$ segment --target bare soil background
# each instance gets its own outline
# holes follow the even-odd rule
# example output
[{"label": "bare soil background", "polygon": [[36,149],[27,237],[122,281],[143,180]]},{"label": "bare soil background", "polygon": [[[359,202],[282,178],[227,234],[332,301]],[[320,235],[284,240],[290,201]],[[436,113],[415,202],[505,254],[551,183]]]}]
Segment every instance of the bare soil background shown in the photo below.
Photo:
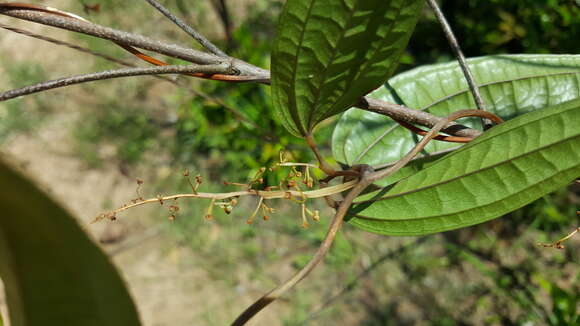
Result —
[{"label": "bare soil background", "polygon": [[[166,212],[153,206],[132,210],[124,214],[115,222],[88,224],[95,216],[136,197],[136,176],[146,181],[146,190],[154,197],[155,191],[174,192],[170,182],[182,171],[173,166],[161,143],[155,145],[159,151],[148,154],[135,165],[127,166],[115,158],[114,144],[102,144],[96,154],[104,164],[93,168],[76,150],[75,130],[85,127],[91,113],[98,109],[104,98],[117,97],[120,103],[131,101],[152,116],[171,117],[177,104],[172,101],[173,86],[147,77],[135,80],[121,79],[75,86],[17,100],[22,110],[36,112],[30,116],[34,123],[30,129],[11,132],[0,144],[0,155],[14,159],[38,184],[72,212],[86,231],[111,257],[127,283],[145,325],[227,325],[243,309],[266,291],[292,274],[313,252],[318,240],[314,235],[324,229],[324,224],[295,235],[280,232],[277,223],[282,219],[296,219],[293,211],[282,208],[282,213],[267,223],[257,223],[254,229],[258,235],[250,240],[235,234],[249,231],[243,222],[253,207],[251,202],[231,218],[240,228],[231,229],[216,221],[205,222],[198,230],[190,230],[190,237],[202,236],[205,242],[194,247],[178,236],[167,218]],[[534,249],[541,232],[534,231],[511,230],[499,220],[469,230],[425,237],[424,241],[416,238],[387,238],[366,233],[347,227],[337,252],[359,251],[338,262],[328,261],[286,298],[267,308],[250,325],[389,325],[394,322],[401,325],[449,325],[454,323],[496,325],[504,324],[498,316],[513,319],[543,311],[549,315],[553,306],[550,295],[538,285],[542,277],[570,292],[575,291],[580,274],[577,263],[580,237],[572,239],[565,253]],[[0,90],[16,87],[10,80],[12,66],[40,65],[48,79],[93,71],[96,59],[67,49],[0,29]],[[102,3],[102,14],[91,14],[88,18],[120,28],[186,45],[193,45],[189,39],[143,2],[142,9],[129,16],[126,11],[110,9],[112,1],[95,1],[85,3]],[[196,10],[187,18],[211,38],[224,39],[223,29],[207,2],[195,2]],[[453,261],[449,244],[453,241],[492,249],[492,259],[472,264],[466,259],[460,262]],[[79,44],[79,39],[69,33],[0,16],[1,22]],[[261,1],[253,0],[229,1],[235,25]],[[78,1],[48,0],[35,2],[85,15]],[[513,297],[529,285],[535,296],[528,310]],[[544,269],[529,279],[518,274],[520,265],[529,265],[532,260]],[[203,209],[185,211],[179,219],[202,219]],[[513,283],[504,289],[488,275],[495,273]],[[5,301],[0,287],[0,313],[6,317]],[[412,252],[399,251],[398,247],[411,242]],[[200,172],[209,163],[200,158]],[[329,211],[323,211],[323,220],[331,216]],[[119,6],[129,6],[129,2],[118,2]],[[247,245],[252,241],[257,243],[254,247]],[[116,46],[103,41],[104,46]],[[0,102],[0,112],[6,105]]]}]

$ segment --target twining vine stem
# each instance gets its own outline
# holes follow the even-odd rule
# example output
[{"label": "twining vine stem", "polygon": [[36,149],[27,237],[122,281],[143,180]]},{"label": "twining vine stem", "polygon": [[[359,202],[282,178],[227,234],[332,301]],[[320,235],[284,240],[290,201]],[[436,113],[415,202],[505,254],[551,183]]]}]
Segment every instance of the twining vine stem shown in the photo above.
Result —
[{"label": "twining vine stem", "polygon": [[260,298],[244,311],[232,324],[232,326],[238,326],[245,325],[251,318],[268,305],[280,297],[309,274],[324,257],[330,248],[338,232],[344,221],[346,215],[354,200],[369,186],[373,183],[398,171],[414,158],[449,122],[460,118],[472,116],[492,118],[499,123],[503,121],[498,117],[489,112],[477,110],[462,110],[453,113],[436,124],[415,147],[394,165],[383,170],[375,171],[369,166],[362,166],[360,170],[360,177],[355,185],[340,204],[336,212],[326,235],[322,243],[313,257],[306,266],[292,277]]},{"label": "twining vine stem", "polygon": [[[42,6],[14,3],[0,3],[0,13],[14,17],[82,33],[113,41],[131,53],[146,61],[164,67],[150,68],[130,68],[59,79],[26,87],[22,89],[0,93],[0,101],[10,98],[44,90],[53,85],[68,85],[88,81],[124,76],[155,73],[199,73],[224,77],[208,78],[225,81],[245,81],[269,84],[270,80],[269,72],[240,60],[222,55],[219,49],[212,49],[210,43],[203,45],[213,53],[203,52],[157,41],[143,36],[120,31],[90,23],[81,17]],[[261,205],[264,199],[296,197],[309,198],[324,197],[328,199],[330,195],[350,190],[344,199],[338,203],[337,209],[325,238],[313,257],[308,264],[291,278],[262,297],[249,307],[234,321],[232,325],[243,325],[265,307],[281,296],[308,275],[324,257],[330,248],[353,202],[365,189],[378,180],[394,173],[411,161],[442,129],[457,136],[474,138],[478,134],[465,127],[458,126],[451,122],[462,117],[474,116],[492,118],[498,123],[502,121],[492,114],[481,110],[468,110],[458,111],[445,118],[440,118],[418,111],[377,101],[369,98],[362,98],[357,107],[384,114],[407,123],[419,123],[432,128],[418,144],[406,155],[390,167],[377,171],[367,165],[360,166],[354,175],[357,179],[343,184],[311,191],[260,191],[249,189],[242,191],[223,194],[201,193],[192,188],[193,193],[139,200],[112,212],[113,215],[129,208],[149,203],[186,197],[211,199],[213,205],[216,200],[250,195],[259,196]],[[192,62],[197,65],[185,66],[169,66],[163,62],[142,53],[132,47],[144,49]],[[185,25],[154,0],[146,0],[178,25]],[[320,165],[326,172],[335,173],[318,155]],[[311,137],[306,137],[316,154],[316,147]],[[189,33],[195,30],[180,26]],[[107,218],[107,213],[98,218]],[[196,70],[185,72],[186,69]]]}]

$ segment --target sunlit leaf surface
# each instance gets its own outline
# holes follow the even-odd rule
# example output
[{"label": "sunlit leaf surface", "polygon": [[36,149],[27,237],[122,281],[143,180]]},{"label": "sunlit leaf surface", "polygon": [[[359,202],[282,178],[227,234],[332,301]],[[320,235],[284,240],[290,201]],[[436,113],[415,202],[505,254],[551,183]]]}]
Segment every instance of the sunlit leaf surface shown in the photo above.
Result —
[{"label": "sunlit leaf surface", "polygon": [[[522,114],[575,99],[580,97],[580,55],[501,55],[475,58],[467,60],[479,85],[488,110],[507,120]],[[344,113],[334,132],[333,139],[333,154],[338,161],[350,165],[366,163],[375,166],[391,163],[399,159],[411,149],[419,139],[387,117],[357,109],[351,109]],[[476,108],[461,71],[456,63],[446,63],[417,68],[394,77],[383,87],[373,93],[372,97],[418,109],[425,110],[438,116],[446,116],[457,110]],[[433,141],[426,150],[429,154],[458,146],[454,144]],[[465,119],[460,122],[473,127],[480,127],[479,119]]]},{"label": "sunlit leaf surface", "polygon": [[288,0],[281,15],[278,32],[272,55],[272,93],[275,110],[286,127],[297,136],[308,134],[319,121],[344,111],[356,103],[359,98],[383,84],[393,72],[416,24],[423,1],[418,0]]},{"label": "sunlit leaf surface", "polygon": [[494,127],[475,140],[417,173],[401,181],[391,188],[369,194],[359,198],[350,212],[350,223],[368,231],[391,235],[420,235],[444,231],[477,224],[500,216],[523,206],[559,188],[564,187],[580,175],[580,99],[529,113]]}]

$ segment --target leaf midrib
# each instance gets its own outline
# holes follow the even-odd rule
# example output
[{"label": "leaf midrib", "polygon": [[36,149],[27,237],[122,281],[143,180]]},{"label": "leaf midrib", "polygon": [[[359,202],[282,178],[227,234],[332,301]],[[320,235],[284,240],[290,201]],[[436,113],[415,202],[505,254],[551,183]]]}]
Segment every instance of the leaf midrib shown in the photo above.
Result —
[{"label": "leaf midrib", "polygon": [[[315,114],[320,98],[320,94],[324,85],[326,80],[326,76],[329,70],[329,68],[333,63],[335,58],[339,51],[338,50],[339,46],[334,47],[329,61],[329,65],[326,66],[322,74],[321,82],[318,86],[315,91],[315,100],[309,113],[307,125],[308,131],[313,127],[312,119]],[[336,44],[339,45],[343,39],[349,26],[350,26],[350,22],[360,2],[356,0],[356,3],[353,8],[350,12],[344,28],[343,27],[342,32]]]},{"label": "leaf midrib", "polygon": [[[368,220],[386,222],[394,222],[419,221],[427,219],[438,218],[447,216],[452,215],[457,215],[465,212],[474,210],[482,208],[488,206],[492,205],[498,202],[507,200],[512,197],[518,195],[520,192],[509,195],[504,198],[487,203],[482,204],[458,211],[441,214],[420,217],[400,219],[384,218],[370,217],[368,216],[355,214],[354,217],[363,219]],[[560,175],[577,168],[580,164],[580,163],[566,169],[558,170],[558,172],[536,183],[530,185],[524,188],[521,192],[525,192],[526,191],[537,186],[541,183],[553,178],[558,175]],[[472,220],[473,223],[470,222],[465,224],[472,224],[477,223],[477,220]],[[460,223],[459,226],[464,225]]]},{"label": "leaf midrib", "polygon": [[[385,37],[376,48],[370,59],[366,60],[365,64],[364,64],[362,69],[356,74],[353,77],[348,83],[346,90],[350,89],[353,82],[358,79],[359,76],[363,75],[363,73],[367,71],[369,66],[370,66],[375,62],[375,58],[383,47],[386,42],[390,42],[390,38],[389,40],[388,37]],[[396,25],[395,21],[398,19],[395,19],[391,24],[389,30],[386,35],[390,35],[392,30]],[[403,6],[399,6],[396,17],[399,18],[402,10]],[[335,109],[336,103],[327,111],[332,113]],[[402,49],[399,54],[399,58],[403,51]],[[398,61],[398,56],[394,62]],[[351,105],[350,106],[354,105],[354,103]]]},{"label": "leaf midrib", "polygon": [[296,48],[294,59],[294,68],[292,71],[292,80],[293,84],[290,88],[292,94],[289,98],[293,103],[290,112],[292,116],[298,124],[299,130],[303,135],[307,132],[302,124],[298,110],[297,106],[296,91],[297,69],[298,67],[299,55],[302,50],[302,46],[304,39],[306,28],[305,28],[311,16],[314,3],[318,0],[312,0],[309,5],[307,14],[304,21],[303,27],[301,31],[300,40]]},{"label": "leaf midrib", "polygon": [[501,161],[483,168],[478,169],[452,178],[437,182],[430,185],[425,186],[408,191],[382,197],[376,200],[367,200],[360,202],[353,203],[357,205],[365,203],[373,203],[395,198],[425,190],[445,184],[453,182],[462,178],[468,177],[476,173],[479,173],[503,165],[545,149],[554,146],[558,145],[565,142],[570,141],[576,138],[580,138],[580,133],[575,135],[571,136],[549,144],[513,157],[509,159]]}]

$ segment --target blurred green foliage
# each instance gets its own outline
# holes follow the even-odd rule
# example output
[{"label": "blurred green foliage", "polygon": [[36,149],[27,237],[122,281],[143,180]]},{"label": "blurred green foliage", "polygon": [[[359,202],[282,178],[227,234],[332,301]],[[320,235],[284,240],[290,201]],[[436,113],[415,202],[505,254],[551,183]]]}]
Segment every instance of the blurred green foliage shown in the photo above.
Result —
[{"label": "blurred green foliage", "polygon": [[[193,96],[187,92],[176,90],[181,103],[176,109],[178,118],[174,126],[175,138],[163,140],[170,143],[171,155],[177,164],[188,164],[194,162],[200,157],[208,158],[216,171],[254,170],[262,166],[269,166],[277,160],[279,151],[283,149],[290,150],[296,161],[309,161],[311,157],[301,140],[288,134],[278,121],[273,117],[269,87],[252,84],[233,84],[204,81],[190,83],[195,92],[204,96]],[[501,53],[577,53],[578,46],[574,36],[580,27],[580,5],[575,1],[546,1],[524,0],[510,1],[459,0],[442,2],[442,7],[457,35],[467,56]],[[220,46],[227,47],[230,54],[259,66],[268,68],[271,43],[274,38],[278,12],[282,3],[277,1],[257,1],[253,8],[239,25],[232,31],[228,41],[217,41]],[[438,23],[429,11],[425,10],[399,70],[406,70],[414,66],[452,59],[447,42],[440,30]],[[157,137],[159,133],[152,130],[142,133],[127,132],[126,127],[101,133],[93,132],[94,137],[84,137],[92,143],[101,141],[118,143],[120,157],[124,162],[138,162],[138,151],[147,149],[145,136]],[[147,13],[153,9],[134,3],[119,4],[115,1],[100,1],[102,9],[107,15],[91,14],[91,19],[106,24],[120,24],[124,20],[114,19],[129,10]],[[191,15],[198,20],[211,9],[200,4],[186,4],[182,1],[168,4],[184,15]],[[89,42],[92,48],[118,57],[122,51],[109,43],[83,36],[79,36],[83,42]],[[331,123],[317,132],[319,141],[323,148],[333,128]],[[104,126],[117,124],[118,114],[113,113],[108,123],[106,114],[99,117]],[[153,16],[170,28],[171,24],[160,17]],[[99,60],[101,70],[109,64]],[[140,143],[131,149],[128,144],[133,142]],[[117,136],[122,139],[118,142],[113,139]],[[175,28],[174,34],[182,32]]]},{"label": "blurred green foliage", "polygon": [[[570,285],[570,276],[563,272],[579,262],[570,249],[541,259],[542,251],[534,243],[538,241],[553,241],[573,227],[579,189],[571,188],[562,190],[503,218],[483,225],[426,238],[428,245],[413,245],[395,250],[392,242],[346,227],[325,260],[323,286],[331,289],[321,296],[328,298],[338,291],[339,296],[327,305],[312,303],[321,297],[320,291],[313,290],[294,297],[290,313],[284,317],[284,325],[302,325],[313,321],[322,324],[342,321],[350,314],[357,316],[357,323],[363,325],[390,325],[423,323],[430,325],[484,324],[523,325],[529,324],[570,325],[577,323],[578,287]],[[288,134],[272,116],[269,88],[261,85],[229,84],[206,81],[194,81],[190,84],[197,96],[182,90],[175,91],[173,103],[177,103],[177,121],[169,128],[175,131],[163,140],[177,166],[196,166],[204,160],[215,180],[236,177],[250,177],[259,167],[274,164],[281,149],[290,150],[296,161],[308,161],[312,159],[300,140]],[[279,281],[269,267],[287,262],[296,270],[304,266],[324,237],[327,223],[325,219],[304,232],[297,219],[287,217],[300,216],[298,207],[283,207],[267,224],[257,219],[254,226],[243,223],[255,203],[235,210],[230,216],[219,212],[210,223],[202,218],[209,202],[195,201],[184,205],[172,228],[180,242],[204,258],[203,267],[215,278],[236,286],[240,284],[240,273],[230,273],[250,265],[252,277],[273,286]],[[580,17],[578,4],[573,1],[540,1],[524,0],[508,1],[443,1],[443,9],[457,34],[467,56],[501,53],[579,53],[576,38]],[[260,5],[233,31],[230,42],[221,42],[230,55],[267,68],[280,2],[259,1]],[[425,9],[399,71],[419,65],[452,60],[448,44],[432,14]],[[147,136],[158,139],[162,133],[145,127],[147,113],[123,109],[128,115],[123,119],[116,117],[120,108],[102,116],[96,125],[115,126],[86,139],[94,143],[106,139],[122,148],[125,141],[138,144],[139,150],[146,151]],[[188,184],[171,177],[159,187],[173,191],[188,191]],[[333,127],[330,121],[316,136],[323,147]],[[223,191],[224,187],[204,184],[204,191]],[[178,9],[184,14],[186,4],[177,0]],[[266,182],[276,184],[281,176],[276,176]],[[207,323],[217,323],[208,312]],[[143,127],[147,132],[130,132]]]},{"label": "blurred green foliage", "polygon": [[[39,97],[34,97],[29,99],[17,99],[3,103],[3,110],[0,110],[0,144],[6,140],[10,135],[20,132],[30,132],[42,122],[43,116],[51,111],[51,106]],[[44,70],[40,64],[32,62],[24,62],[3,67],[10,82],[10,87],[21,87],[26,85],[33,81],[45,80],[47,76]]]},{"label": "blurred green foliage", "polygon": [[[578,53],[579,47],[577,40],[580,30],[580,2],[573,0],[513,0],[509,1],[493,0],[446,0],[441,2],[441,7],[457,37],[466,56],[471,57],[491,54],[516,53]],[[410,51],[413,57],[412,64],[417,65],[452,59],[451,51],[435,17],[427,10],[423,18],[418,25],[410,44]]]},{"label": "blurred green foliage", "polygon": [[[579,277],[577,247],[556,251],[538,248],[535,242],[556,240],[578,225],[574,219],[580,188],[573,185],[501,219],[474,227],[418,239],[388,239],[345,227],[326,260],[319,279],[309,280],[287,315],[281,317],[287,325],[321,324],[399,325],[403,324],[450,325],[486,324],[491,325],[578,325]],[[101,152],[104,145],[114,148],[114,158],[126,164],[137,163],[152,155],[167,155],[175,167],[189,166],[193,176],[197,166],[207,166],[212,179],[240,181],[254,174],[257,169],[275,162],[281,149],[289,150],[297,161],[312,161],[310,153],[300,140],[292,136],[273,118],[268,86],[246,84],[227,84],[209,81],[190,81],[189,87],[198,95],[169,85],[163,92],[147,93],[158,81],[157,80],[113,91],[85,89],[85,93],[95,92],[101,103],[83,112],[75,131],[78,152],[91,166],[99,166],[103,158]],[[237,286],[243,283],[240,274],[265,282],[267,288],[278,283],[280,266],[302,267],[324,236],[330,211],[321,212],[322,220],[305,232],[300,226],[298,205],[283,207],[266,224],[258,218],[254,225],[243,224],[255,202],[241,207],[229,215],[216,212],[214,221],[203,220],[209,201],[190,201],[182,207],[171,229],[181,245],[192,248],[204,261],[196,267],[206,269],[211,276]],[[467,56],[502,53],[579,53],[580,8],[578,1],[496,0],[445,0],[442,6]],[[265,68],[269,67],[269,54],[281,1],[257,1],[243,21],[235,24],[230,41],[216,41],[231,54]],[[142,2],[101,0],[101,13],[89,13],[88,18],[102,24],[158,37],[198,46]],[[425,9],[399,71],[406,70],[414,66],[453,59],[446,40],[432,14]],[[22,99],[6,103],[0,121],[0,138],[15,130],[31,130],[29,123],[41,117],[21,108]],[[165,1],[170,7],[190,19],[205,34],[224,27],[217,22],[207,25],[197,23],[212,9],[191,1]],[[14,87],[46,78],[39,65],[27,65],[8,70]],[[78,36],[81,43],[103,52],[126,59],[126,54],[109,42]],[[159,182],[156,188],[166,192],[190,191],[182,177],[172,176]],[[166,110],[175,115],[175,119],[159,119],[152,116],[153,99],[162,98]],[[317,139],[324,148],[333,124],[331,120],[317,133]],[[233,190],[206,181],[202,191]],[[112,68],[108,62],[96,61],[91,69],[96,70]],[[219,324],[212,312],[206,311],[207,324]],[[285,171],[266,182],[276,184]],[[336,296],[330,303],[318,302]],[[398,247],[403,242],[412,244],[407,247]],[[118,83],[129,84],[133,81],[123,80]]]},{"label": "blurred green foliage", "polygon": [[[296,161],[307,161],[310,157],[303,144],[302,140],[287,133],[280,122],[274,117],[272,107],[269,87],[256,84],[236,84],[209,82],[202,82],[195,90],[206,98],[194,97],[179,109],[179,117],[176,129],[174,155],[180,162],[193,162],[196,155],[202,155],[209,158],[217,164],[216,169],[220,171],[229,170],[257,169],[263,166],[269,166],[278,161],[280,151],[289,150]],[[274,16],[266,12],[258,11],[252,13],[244,23],[233,32],[232,37],[234,48],[229,52],[232,56],[249,62],[260,67],[268,67],[271,41],[273,37]]]},{"label": "blurred green foliage", "polygon": [[552,310],[549,316],[550,321],[550,325],[560,326],[575,325],[580,324],[580,314],[578,311],[578,306],[580,303],[580,292],[576,291],[573,289],[563,289],[556,284],[545,279],[540,279],[539,282],[540,286],[549,294],[552,300]]},{"label": "blurred green foliage", "polygon": [[133,164],[138,162],[148,150],[154,148],[160,132],[159,126],[149,117],[148,112],[144,111],[139,107],[128,105],[117,100],[113,100],[100,105],[83,117],[84,122],[82,127],[74,129],[77,153],[92,167],[99,167],[102,162],[99,155],[104,142],[109,142],[114,144],[116,158],[121,162],[127,164]]}]

